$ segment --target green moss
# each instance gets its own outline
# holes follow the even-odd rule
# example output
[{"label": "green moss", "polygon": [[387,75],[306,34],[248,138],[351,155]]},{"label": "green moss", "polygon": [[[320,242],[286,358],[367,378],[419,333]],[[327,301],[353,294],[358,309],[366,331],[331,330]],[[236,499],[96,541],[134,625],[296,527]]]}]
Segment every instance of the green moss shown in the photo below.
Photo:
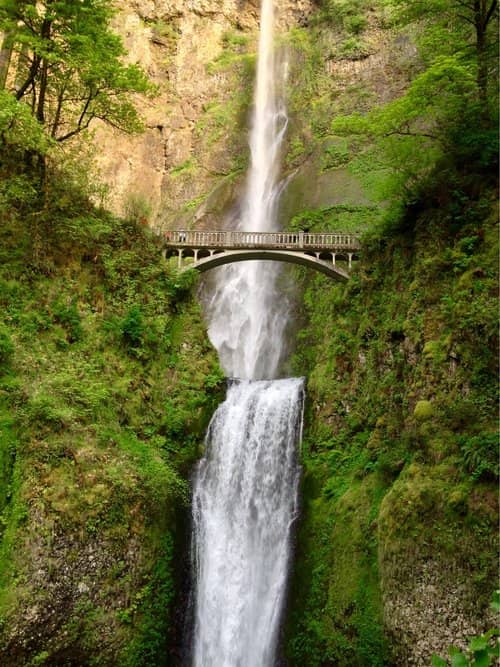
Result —
[{"label": "green moss", "polygon": [[[357,37],[353,36],[346,39],[340,46],[338,50],[340,56],[350,59],[355,60],[366,58],[371,52],[369,46]],[[352,30],[356,34],[360,31]]]},{"label": "green moss", "polygon": [[[324,665],[326,661],[340,665],[385,665],[386,650],[382,621],[382,605],[378,581],[376,553],[372,522],[384,491],[374,476],[358,482],[350,473],[344,480],[336,479],[336,491],[306,504],[299,534],[299,543],[304,550],[297,566],[292,585],[292,595],[298,598],[297,612],[292,613],[289,623],[293,633],[288,646],[290,664]],[[308,491],[306,487],[303,494],[308,498]]]},{"label": "green moss", "polygon": [[421,400],[416,403],[413,413],[415,417],[418,421],[426,421],[432,418],[434,414],[434,408],[432,402],[425,400]]},{"label": "green moss", "polygon": [[[447,207],[428,211],[423,203],[420,213],[402,229],[364,236],[363,258],[346,286],[335,286],[324,278],[299,269],[295,274],[303,287],[303,316],[293,372],[308,375],[308,402],[303,454],[305,473],[303,515],[299,530],[287,641],[290,664],[339,665],[405,664],[408,654],[401,653],[402,633],[390,625],[396,618],[395,609],[423,602],[418,600],[419,582],[430,571],[441,599],[455,609],[458,603],[448,591],[460,590],[459,614],[481,627],[495,580],[495,525],[497,514],[494,486],[498,477],[495,391],[497,387],[496,337],[492,332],[494,305],[490,299],[497,272],[497,240],[490,235],[494,224],[488,213],[481,218],[480,231],[474,235],[468,227],[457,230],[446,226]],[[321,228],[337,211],[307,211],[293,222],[299,229],[309,221]],[[467,245],[466,266],[456,259]],[[443,270],[443,262],[455,262],[457,270]],[[397,606],[384,618],[383,609],[390,603]],[[481,235],[482,243],[462,240]],[[471,266],[482,266],[481,272],[469,273]]]},{"label": "green moss", "polygon": [[1,326],[0,331],[0,369],[3,365],[5,367],[7,364],[14,351],[14,347],[8,331],[5,326]]},{"label": "green moss", "polygon": [[[120,220],[91,208],[89,215],[74,212],[72,198],[45,201],[46,209],[18,215],[1,209],[0,248],[6,243],[16,250],[4,257],[0,268],[1,331],[10,349],[0,370],[0,507],[2,522],[0,553],[1,664],[40,664],[71,660],[79,664],[108,665],[123,654],[123,665],[165,664],[177,584],[177,549],[185,549],[184,534],[177,524],[188,499],[187,474],[200,449],[208,420],[220,396],[223,377],[207,338],[199,307],[192,297],[193,276],[179,276],[166,268],[156,238],[133,219]],[[41,241],[33,232],[33,243],[25,242],[24,231],[32,216],[45,231]],[[51,613],[51,625],[26,615],[28,605],[40,610],[40,619]]]}]

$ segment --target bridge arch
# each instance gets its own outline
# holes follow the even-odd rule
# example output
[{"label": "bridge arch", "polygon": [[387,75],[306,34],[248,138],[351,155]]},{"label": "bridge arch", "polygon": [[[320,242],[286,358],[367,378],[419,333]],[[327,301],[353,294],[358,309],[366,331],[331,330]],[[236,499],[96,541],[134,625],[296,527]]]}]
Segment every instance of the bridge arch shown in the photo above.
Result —
[{"label": "bridge arch", "polygon": [[[267,260],[285,262],[304,266],[318,271],[337,281],[346,282],[349,278],[349,273],[342,268],[333,264],[330,258],[329,262],[324,259],[319,258],[311,254],[283,251],[277,250],[249,249],[247,250],[228,250],[216,252],[208,256],[198,256],[195,262],[183,265],[181,270],[195,269],[201,272],[208,271],[217,267],[237,262],[256,260]],[[184,257],[193,257],[193,253],[185,253]]]}]

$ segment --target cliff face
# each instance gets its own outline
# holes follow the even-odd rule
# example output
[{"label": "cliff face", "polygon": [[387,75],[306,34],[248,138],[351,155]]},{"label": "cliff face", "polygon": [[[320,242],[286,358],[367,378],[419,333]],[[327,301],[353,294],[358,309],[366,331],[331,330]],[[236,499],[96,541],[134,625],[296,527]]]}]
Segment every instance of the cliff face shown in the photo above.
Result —
[{"label": "cliff face", "polygon": [[[154,97],[139,100],[147,131],[139,136],[126,137],[108,128],[99,128],[96,139],[101,178],[109,187],[108,205],[116,212],[138,211],[154,226],[220,227],[228,210],[236,200],[248,160],[247,133],[252,94],[260,7],[260,0],[240,0],[177,2],[153,0],[149,2],[117,3],[116,31],[122,36],[131,61],[140,64],[158,87]],[[341,205],[368,206],[372,203],[360,180],[346,169],[338,154],[346,149],[333,139],[328,126],[335,113],[362,110],[395,97],[404,89],[415,63],[416,51],[411,39],[384,28],[379,16],[369,9],[361,40],[347,37],[341,18],[329,25],[317,21],[318,7],[314,0],[281,0],[277,4],[277,19],[281,45],[289,62],[288,97],[290,120],[289,145],[283,162],[288,184],[281,204],[284,223],[303,209]]]},{"label": "cliff face", "polygon": [[[253,56],[258,28],[260,8],[258,0],[151,0],[147,2],[119,2],[115,28],[123,38],[130,62],[140,64],[158,87],[157,97],[139,100],[147,130],[142,136],[127,137],[106,128],[97,132],[98,159],[103,181],[110,186],[109,205],[119,213],[138,205],[151,223],[157,225],[181,223],[190,218],[208,194],[225,179],[230,180],[242,167],[235,157],[246,152],[246,119],[253,77]],[[284,1],[279,3],[279,25],[283,30],[303,23],[312,9],[312,0]]]},{"label": "cliff face", "polygon": [[[218,387],[222,380],[215,354],[208,343],[198,307],[189,296],[189,285],[168,273],[155,240],[139,222],[114,220],[79,201],[76,226],[73,191],[64,204],[58,196],[46,200],[47,225],[41,222],[41,213],[10,206],[0,214],[0,502],[0,663],[6,666],[35,665],[167,665],[178,645],[174,607],[187,530],[188,472],[196,458],[209,419],[221,397]],[[43,226],[43,244],[33,254],[31,240],[37,223]]]},{"label": "cliff face", "polygon": [[334,288],[326,279],[303,273],[305,317],[295,360],[295,371],[308,374],[308,404],[304,442],[303,514],[299,531],[288,633],[288,654],[291,665],[386,665],[429,665],[432,653],[447,655],[449,645],[465,646],[471,636],[483,632],[496,622],[488,606],[496,586],[497,561],[496,546],[498,461],[496,423],[497,334],[494,319],[495,285],[498,276],[495,191],[484,186],[480,195],[472,188],[457,228],[449,224],[449,213],[458,209],[444,181],[407,218],[401,230],[365,245],[363,262],[346,288]]}]

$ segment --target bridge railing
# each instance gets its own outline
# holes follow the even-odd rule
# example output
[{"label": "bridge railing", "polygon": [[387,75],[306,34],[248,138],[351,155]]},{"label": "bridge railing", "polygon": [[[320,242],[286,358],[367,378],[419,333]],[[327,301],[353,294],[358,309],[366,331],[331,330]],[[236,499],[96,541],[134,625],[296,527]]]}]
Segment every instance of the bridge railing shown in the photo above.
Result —
[{"label": "bridge railing", "polygon": [[168,245],[176,247],[209,248],[253,248],[257,247],[295,249],[337,249],[355,250],[360,249],[359,237],[355,235],[338,233],[281,232],[256,232],[232,231],[194,231],[173,230],[165,232],[165,240]]}]

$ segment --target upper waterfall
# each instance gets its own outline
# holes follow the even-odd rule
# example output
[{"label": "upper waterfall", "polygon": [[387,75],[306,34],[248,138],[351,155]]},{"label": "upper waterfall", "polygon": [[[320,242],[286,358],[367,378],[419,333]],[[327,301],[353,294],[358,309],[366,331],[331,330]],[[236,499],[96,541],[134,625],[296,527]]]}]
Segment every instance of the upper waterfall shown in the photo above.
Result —
[{"label": "upper waterfall", "polygon": [[[285,351],[284,334],[287,323],[288,303],[278,291],[277,282],[281,269],[270,262],[251,262],[219,269],[214,290],[208,307],[209,335],[220,356],[221,363],[228,376],[250,379],[272,379],[278,376]],[[277,209],[280,192],[279,174],[281,149],[288,122],[283,93],[286,62],[277,55],[274,40],[274,0],[263,0],[256,84],[250,136],[250,164],[244,197],[240,203],[241,212],[238,227],[247,231],[273,231],[277,229]]]}]

